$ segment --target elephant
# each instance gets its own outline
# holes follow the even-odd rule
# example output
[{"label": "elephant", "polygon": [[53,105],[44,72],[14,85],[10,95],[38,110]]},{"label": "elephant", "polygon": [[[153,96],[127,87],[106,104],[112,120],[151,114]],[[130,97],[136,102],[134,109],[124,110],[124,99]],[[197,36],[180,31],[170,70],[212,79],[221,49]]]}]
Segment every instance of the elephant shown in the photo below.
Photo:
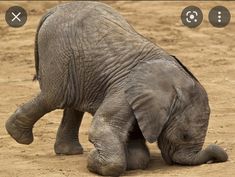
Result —
[{"label": "elephant", "polygon": [[32,130],[35,123],[44,115],[56,109],[64,109],[64,114],[57,134],[54,151],[58,154],[80,154],[83,150],[78,138],[78,133],[84,112],[89,112],[93,117],[89,130],[88,140],[94,145],[95,149],[89,153],[87,163],[88,170],[101,175],[118,176],[127,170],[144,169],[148,166],[150,159],[150,153],[146,143],[156,143],[161,151],[161,155],[167,164],[197,165],[209,162],[227,162],[228,156],[224,149],[213,143],[203,150],[203,146],[208,126],[210,111],[208,97],[204,88],[190,71],[175,57],[169,54],[161,48],[140,34],[117,12],[108,5],[98,2],[71,2],[69,3],[61,4],[47,11],[39,23],[36,34],[35,43],[35,63],[36,75],[41,91],[36,97],[19,107],[14,114],[10,116],[5,125],[8,132],[19,144],[30,144],[33,140]]}]

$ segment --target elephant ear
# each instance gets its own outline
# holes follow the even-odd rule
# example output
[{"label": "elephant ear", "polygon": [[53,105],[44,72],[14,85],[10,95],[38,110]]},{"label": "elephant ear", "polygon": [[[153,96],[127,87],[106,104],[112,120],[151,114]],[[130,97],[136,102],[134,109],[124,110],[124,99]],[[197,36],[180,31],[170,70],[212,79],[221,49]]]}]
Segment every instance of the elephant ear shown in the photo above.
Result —
[{"label": "elephant ear", "polygon": [[173,85],[174,84],[173,79],[177,75],[176,66],[169,61],[160,59],[152,61],[145,62],[141,62],[136,66],[132,69],[128,76],[126,85],[125,94],[127,100],[133,110],[139,126],[141,130],[143,135],[148,142],[153,143],[157,140],[173,109],[177,98],[177,92]]}]

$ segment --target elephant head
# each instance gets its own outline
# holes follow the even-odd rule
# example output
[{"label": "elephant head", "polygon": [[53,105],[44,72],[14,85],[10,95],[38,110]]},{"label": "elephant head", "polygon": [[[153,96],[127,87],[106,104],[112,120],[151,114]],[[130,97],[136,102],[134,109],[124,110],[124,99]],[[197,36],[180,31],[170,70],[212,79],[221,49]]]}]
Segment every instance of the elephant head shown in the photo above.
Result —
[{"label": "elephant head", "polygon": [[198,81],[176,58],[169,56],[165,56],[164,59],[159,59],[140,62],[129,74],[127,87],[125,91],[127,100],[133,110],[139,126],[145,139],[150,143],[157,142],[165,161],[169,164],[198,165],[209,161],[218,162],[226,161],[228,157],[225,151],[217,145],[210,145],[204,151],[202,148],[207,130],[210,111],[207,94],[204,89]]}]

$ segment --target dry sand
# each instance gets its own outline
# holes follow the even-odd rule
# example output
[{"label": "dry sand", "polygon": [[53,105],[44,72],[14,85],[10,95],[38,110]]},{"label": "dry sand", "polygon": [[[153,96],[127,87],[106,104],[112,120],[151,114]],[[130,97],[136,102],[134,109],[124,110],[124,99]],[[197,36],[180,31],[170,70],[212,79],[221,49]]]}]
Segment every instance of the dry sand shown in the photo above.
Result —
[{"label": "dry sand", "polygon": [[[195,167],[177,166],[168,166],[162,159],[159,151],[154,144],[149,145],[151,153],[151,161],[147,170],[139,170],[126,172],[123,176],[159,176],[164,177],[168,176],[207,177],[231,177],[235,175],[235,81],[235,2],[126,2],[106,2],[119,11],[134,27],[137,31],[156,43],[170,53],[176,56],[191,70],[204,86],[208,92],[211,109],[211,115],[209,127],[205,145],[212,143],[216,143],[227,149],[229,156],[229,161],[225,163],[215,164],[206,164]],[[91,119],[90,115],[86,113],[81,129],[80,136],[80,140],[84,148],[84,154],[73,156],[55,156],[53,148],[56,132],[60,122],[62,114],[60,110],[52,112],[42,118],[35,126],[34,131],[35,139],[33,143],[29,146],[17,144],[5,131],[4,124],[7,119],[15,110],[19,105],[25,102],[34,96],[39,92],[39,87],[37,82],[32,82],[34,72],[34,38],[37,25],[42,14],[45,10],[59,3],[60,2],[0,2],[0,118],[0,177],[20,176],[25,177],[35,177],[90,176],[96,176],[86,169],[86,161],[88,153],[94,146],[88,142],[87,133]],[[207,18],[209,9],[217,5],[223,5],[231,9],[232,17],[230,25],[222,29],[215,28],[210,25]],[[12,5],[19,5],[27,9],[29,14],[27,23],[22,27],[17,30],[6,25],[4,18],[4,12]],[[190,29],[182,25],[180,19],[181,10],[188,5],[196,5],[202,9],[204,14],[204,19],[202,24],[197,29]]]}]

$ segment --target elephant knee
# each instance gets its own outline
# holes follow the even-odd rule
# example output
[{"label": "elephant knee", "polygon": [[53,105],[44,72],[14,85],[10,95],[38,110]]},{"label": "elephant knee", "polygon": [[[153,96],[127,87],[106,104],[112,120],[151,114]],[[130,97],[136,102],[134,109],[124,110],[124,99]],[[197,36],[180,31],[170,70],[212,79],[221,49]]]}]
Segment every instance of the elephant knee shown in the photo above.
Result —
[{"label": "elephant knee", "polygon": [[102,175],[109,176],[118,176],[122,174],[126,169],[126,166],[122,163],[112,162],[114,163],[111,163],[107,165],[102,167]]},{"label": "elephant knee", "polygon": [[137,140],[138,141],[133,141],[128,144],[127,153],[127,166],[128,170],[143,169],[147,168],[148,165],[150,160],[150,154],[148,149],[145,143]]},{"label": "elephant knee", "polygon": [[149,163],[150,159],[149,155],[148,154],[144,152],[140,152],[139,154],[133,155],[133,154],[128,156],[127,165],[127,169],[129,170],[142,169],[146,169]]},{"label": "elephant knee", "polygon": [[125,165],[117,163],[111,163],[106,165],[105,165],[98,168],[95,168],[94,170],[93,166],[88,164],[88,166],[87,167],[90,172],[97,173],[100,175],[107,176],[119,176],[123,173],[124,173],[126,169]]},{"label": "elephant knee", "polygon": [[126,165],[125,161],[121,158],[117,157],[116,158],[110,157],[106,159],[103,156],[102,158],[100,153],[96,150],[94,150],[89,154],[88,159],[88,163],[87,167],[89,171],[100,174],[100,175],[109,176],[118,176],[123,173],[126,169]]}]

